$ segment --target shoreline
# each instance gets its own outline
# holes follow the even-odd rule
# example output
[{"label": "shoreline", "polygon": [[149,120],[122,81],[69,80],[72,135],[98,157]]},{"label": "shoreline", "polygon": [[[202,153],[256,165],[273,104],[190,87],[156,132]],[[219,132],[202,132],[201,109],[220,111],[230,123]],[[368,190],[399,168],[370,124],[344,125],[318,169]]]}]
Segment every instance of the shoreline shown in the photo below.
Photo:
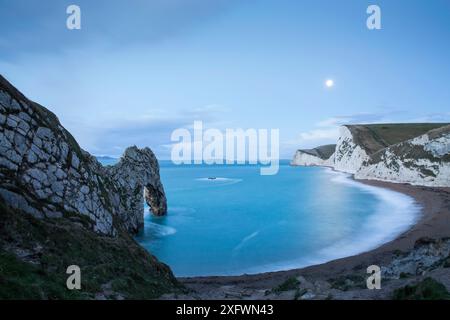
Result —
[{"label": "shoreline", "polygon": [[[178,280],[195,293],[196,298],[203,299],[228,298],[233,298],[233,295],[227,295],[225,290],[232,288],[233,292],[260,291],[275,287],[287,279],[293,277],[305,277],[312,281],[319,282],[355,273],[373,264],[381,266],[386,265],[400,252],[407,252],[414,248],[416,241],[422,238],[431,238],[438,239],[450,236],[450,188],[417,186],[406,184],[395,183],[373,180],[354,180],[370,186],[379,187],[404,194],[413,198],[415,202],[421,206],[420,215],[414,225],[391,241],[385,243],[372,250],[347,257],[336,259],[325,263],[283,271],[266,272],[257,274],[232,276],[211,276],[179,277]],[[376,294],[382,290],[365,290]],[[257,298],[249,294],[249,299]],[[225,292],[225,296],[219,294]]]}]

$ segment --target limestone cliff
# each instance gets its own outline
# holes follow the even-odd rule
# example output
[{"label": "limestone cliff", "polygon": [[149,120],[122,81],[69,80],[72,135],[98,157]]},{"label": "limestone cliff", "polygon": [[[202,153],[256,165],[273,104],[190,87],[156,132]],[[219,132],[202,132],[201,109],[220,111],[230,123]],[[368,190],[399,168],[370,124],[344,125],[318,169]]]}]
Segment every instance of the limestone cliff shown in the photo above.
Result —
[{"label": "limestone cliff", "polygon": [[[41,248],[50,257],[56,249],[48,246],[61,246],[52,234],[53,230],[64,227],[67,233],[67,245],[71,246],[75,242],[107,251],[94,254],[91,263],[107,255],[111,255],[106,261],[98,263],[114,264],[115,254],[117,259],[127,259],[126,251],[139,253],[128,256],[130,270],[135,270],[136,266],[140,266],[143,273],[163,279],[162,286],[171,287],[176,282],[169,269],[139,247],[130,236],[136,233],[143,226],[144,204],[144,190],[146,200],[155,214],[162,215],[166,213],[167,207],[165,195],[159,176],[159,167],[156,158],[150,149],[128,148],[117,165],[110,167],[103,167],[95,158],[81,148],[68,131],[63,128],[56,116],[44,107],[28,99],[0,75],[0,197],[4,218],[1,222],[2,235],[1,248],[12,254],[17,254],[25,250],[24,234],[16,229],[18,224],[28,226],[25,231],[28,236],[35,234],[28,242],[36,242],[28,250],[31,255],[37,254],[35,248]],[[75,259],[85,260],[82,249],[71,257],[66,257],[64,250],[56,259],[67,260]],[[37,234],[43,230],[47,230],[44,239]],[[107,246],[112,244],[116,247],[110,253]],[[38,265],[43,261],[38,259],[34,262]],[[118,254],[122,249],[124,253],[120,258]]]},{"label": "limestone cliff", "polygon": [[339,131],[340,131],[340,135],[337,144],[335,153],[333,157],[333,163],[332,165],[336,170],[355,174],[361,166],[363,162],[368,160],[368,150],[364,148],[365,144],[358,143],[359,141],[355,138],[359,135],[354,129],[355,136],[352,132],[348,126],[342,126]]},{"label": "limestone cliff", "polygon": [[139,230],[143,225],[143,219],[144,207],[143,200],[144,196],[147,203],[154,215],[165,215],[167,211],[167,205],[164,190],[159,177],[159,167],[155,156],[149,148],[145,148],[141,150],[136,147],[130,147],[125,152],[117,165],[105,167],[107,174],[117,187],[116,191],[122,201],[123,208],[118,213],[124,223],[130,231],[135,232]]},{"label": "limestone cliff", "polygon": [[298,166],[327,166],[332,165],[333,159],[333,155],[336,147],[335,143],[330,145],[326,145],[320,146],[316,148],[310,149],[299,149],[294,156],[294,158],[291,163],[291,165]]},{"label": "limestone cliff", "polygon": [[415,138],[387,147],[373,154],[361,167],[354,176],[359,179],[373,179],[393,182],[406,183],[416,185],[450,187],[450,125],[448,125],[428,132]]},{"label": "limestone cliff", "polygon": [[65,214],[79,214],[87,216],[92,222],[93,230],[102,234],[115,235],[114,219],[119,218],[134,233],[142,226],[144,212],[143,201],[144,187],[147,194],[146,198],[156,215],[163,215],[166,211],[166,199],[159,178],[159,169],[157,160],[149,148],[141,150],[134,147],[127,150],[119,163],[115,167],[104,169],[96,159],[81,148],[67,130],[63,128],[54,114],[36,103],[30,101],[8,83],[4,78],[0,78],[0,176],[2,180],[0,187],[0,194],[10,206],[24,211],[38,218],[61,217]]},{"label": "limestone cliff", "polygon": [[300,165],[317,165],[332,166],[335,170],[353,174],[358,179],[373,179],[401,183],[408,183],[417,185],[450,187],[450,126],[446,124],[377,124],[375,125],[348,125],[340,127],[340,134],[334,154],[326,161],[320,158],[303,159],[302,163],[298,159],[298,151],[294,157],[294,162]]}]

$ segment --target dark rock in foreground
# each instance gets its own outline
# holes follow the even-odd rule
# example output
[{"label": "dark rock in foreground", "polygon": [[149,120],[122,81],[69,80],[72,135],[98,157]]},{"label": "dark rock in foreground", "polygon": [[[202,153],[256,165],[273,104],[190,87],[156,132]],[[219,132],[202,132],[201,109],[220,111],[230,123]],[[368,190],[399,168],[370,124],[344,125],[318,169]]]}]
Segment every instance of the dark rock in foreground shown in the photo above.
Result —
[{"label": "dark rock in foreground", "polygon": [[150,207],[159,215],[166,214],[166,200],[159,176],[158,162],[150,149],[129,148],[116,166],[105,169],[93,156],[81,149],[69,132],[62,127],[55,115],[43,107],[29,100],[9,84],[4,78],[0,78],[0,125],[0,175],[2,179],[0,194],[10,206],[24,211],[38,218],[62,217],[66,213],[86,215],[91,220],[94,231],[102,234],[113,235],[117,232],[113,219],[118,217],[130,231],[137,232],[143,223],[143,196],[145,188]]},{"label": "dark rock in foreground", "polygon": [[[4,265],[36,273],[36,283],[28,284],[39,288],[37,298],[52,298],[52,294],[43,282],[43,275],[53,279],[57,298],[67,293],[65,287],[66,267],[72,264],[80,265],[83,276],[82,283],[95,282],[95,286],[85,285],[80,296],[91,298],[103,288],[108,288],[107,292],[115,291],[118,297],[155,297],[164,292],[171,291],[178,285],[168,267],[160,263],[137,244],[131,237],[143,226],[144,196],[155,215],[164,215],[167,209],[165,194],[159,176],[159,165],[151,149],[128,148],[117,165],[104,167],[92,156],[81,148],[69,132],[62,127],[56,116],[44,107],[28,99],[0,75],[0,146],[1,253],[0,260]],[[7,293],[18,289],[22,286],[12,278],[1,278],[1,283],[8,283],[11,287]]]},{"label": "dark rock in foreground", "polygon": [[122,220],[127,225],[130,230],[137,231],[143,224],[143,214],[144,210],[143,203],[143,198],[145,193],[145,200],[150,207],[153,214],[158,216],[165,215],[167,211],[167,202],[164,190],[159,178],[159,167],[155,156],[149,148],[139,149],[136,147],[130,147],[125,152],[118,163],[113,166],[107,166],[105,169],[107,174],[117,187],[117,190],[124,205],[124,209],[118,213],[122,216]]}]

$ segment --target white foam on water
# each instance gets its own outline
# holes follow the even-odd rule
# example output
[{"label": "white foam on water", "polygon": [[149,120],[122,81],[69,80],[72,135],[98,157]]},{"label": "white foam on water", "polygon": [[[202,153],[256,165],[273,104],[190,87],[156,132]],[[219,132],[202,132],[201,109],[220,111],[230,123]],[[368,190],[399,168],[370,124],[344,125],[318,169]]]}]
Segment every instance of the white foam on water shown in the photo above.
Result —
[{"label": "white foam on water", "polygon": [[330,246],[323,248],[315,254],[309,257],[271,264],[248,269],[240,272],[249,274],[273,271],[278,271],[294,269],[324,263],[333,260],[352,256],[375,249],[386,243],[395,239],[414,225],[420,217],[421,207],[417,204],[413,198],[404,194],[384,188],[367,185],[352,179],[350,174],[343,173],[334,171],[328,168],[323,169],[332,176],[331,181],[337,183],[344,184],[361,189],[366,192],[370,193],[377,198],[379,202],[374,213],[370,215],[364,224],[360,227],[359,231],[350,238],[343,239],[334,243]]},{"label": "white foam on water", "polygon": [[200,181],[217,182],[239,182],[243,180],[241,179],[233,178],[215,177],[213,178],[199,178],[195,180]]},{"label": "white foam on water", "polygon": [[243,238],[239,244],[234,248],[233,247],[233,252],[235,253],[241,249],[245,244],[247,242],[258,235],[259,233],[259,231],[256,231],[252,233]]},{"label": "white foam on water", "polygon": [[163,237],[175,234],[177,231],[176,229],[172,227],[166,226],[151,222],[146,222],[145,226],[147,230],[150,229],[150,232],[154,233],[155,236],[159,237]]},{"label": "white foam on water", "polygon": [[379,201],[375,212],[371,214],[365,223],[360,229],[356,236],[351,239],[345,239],[337,242],[331,246],[320,251],[320,255],[327,260],[353,255],[375,249],[383,244],[393,240],[401,234],[409,229],[416,223],[420,216],[421,207],[417,204],[413,198],[399,192],[379,187],[363,184],[352,179],[351,175],[333,171],[327,168],[327,172],[333,175],[332,181],[356,187],[375,196]]},{"label": "white foam on water", "polygon": [[206,178],[199,178],[195,180],[208,183],[210,183],[210,185],[221,186],[226,185],[230,185],[238,183],[242,181],[242,179],[234,178],[215,177],[214,179]]}]

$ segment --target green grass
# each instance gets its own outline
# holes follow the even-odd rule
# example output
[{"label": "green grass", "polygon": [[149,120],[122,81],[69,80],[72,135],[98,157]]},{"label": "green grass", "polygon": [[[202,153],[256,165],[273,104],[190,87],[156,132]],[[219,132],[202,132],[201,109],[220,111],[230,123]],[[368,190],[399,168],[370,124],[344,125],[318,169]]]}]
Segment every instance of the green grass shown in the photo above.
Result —
[{"label": "green grass", "polygon": [[301,149],[299,150],[303,152],[320,158],[325,160],[330,158],[333,153],[334,153],[336,148],[336,144],[330,144],[328,145],[324,145],[311,149]]},{"label": "green grass", "polygon": [[0,251],[0,300],[10,299],[19,300],[50,299],[85,299],[90,297],[82,292],[74,290],[68,290],[65,286],[66,279],[62,275],[49,273],[42,269],[31,264],[20,261],[14,255]]},{"label": "green grass", "polygon": [[411,276],[411,274],[409,273],[401,272],[399,276],[400,279],[405,279]]},{"label": "green grass", "polygon": [[395,144],[416,137],[425,133],[431,130],[447,125],[449,123],[407,123],[403,124],[380,124],[366,125],[368,128],[382,139],[389,145]]},{"label": "green grass", "polygon": [[329,159],[335,151],[336,147],[336,144],[328,144],[330,145],[325,145],[317,147],[317,151],[323,160],[324,159]]},{"label": "green grass", "polygon": [[450,268],[450,256],[449,256],[443,260],[443,267],[446,268]]},{"label": "green grass", "polygon": [[295,290],[299,288],[297,287],[301,284],[300,283],[295,277],[290,277],[278,286],[272,290],[273,292],[278,293],[286,291]]},{"label": "green grass", "polygon": [[[0,280],[0,297],[11,299],[85,299],[94,298],[96,293],[102,292],[102,285],[110,284],[115,294],[108,298],[113,299],[119,295],[129,299],[152,299],[169,292],[180,292],[184,289],[176,280],[167,266],[159,262],[125,233],[121,233],[119,237],[113,238],[100,236],[80,225],[73,223],[67,218],[43,220],[38,220],[28,215],[12,210],[0,202],[0,248],[8,247],[30,253],[27,260],[37,262],[34,264],[16,259],[4,250],[0,250],[0,267],[3,271]],[[71,291],[66,288],[66,270],[69,265],[78,265],[81,269],[81,291]]]},{"label": "green grass", "polygon": [[398,289],[394,290],[393,297],[394,300],[445,300],[450,299],[450,295],[445,286],[432,278],[429,277],[414,285],[408,285]]},{"label": "green grass", "polygon": [[329,279],[330,284],[333,289],[337,289],[342,291],[346,291],[353,288],[366,288],[366,278],[362,276],[357,274],[352,274],[354,275],[341,276],[337,278],[333,279]]},{"label": "green grass", "polygon": [[403,124],[378,124],[356,125],[349,125],[348,127],[354,134],[356,143],[362,146],[371,154],[376,152],[386,147],[421,135],[431,130],[448,125],[448,123],[405,123]]}]

